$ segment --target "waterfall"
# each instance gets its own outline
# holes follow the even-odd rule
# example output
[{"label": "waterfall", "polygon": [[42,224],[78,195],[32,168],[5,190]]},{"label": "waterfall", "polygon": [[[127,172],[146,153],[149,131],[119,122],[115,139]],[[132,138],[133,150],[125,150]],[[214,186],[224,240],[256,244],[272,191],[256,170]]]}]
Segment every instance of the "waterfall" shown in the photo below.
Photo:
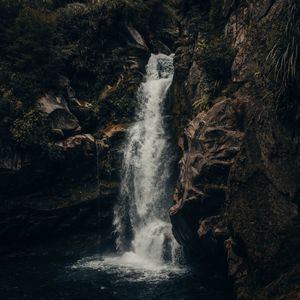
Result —
[{"label": "waterfall", "polygon": [[145,261],[158,265],[166,261],[174,261],[174,254],[177,247],[172,235],[168,214],[168,207],[172,204],[170,188],[168,188],[170,177],[170,165],[172,161],[172,153],[170,149],[169,137],[164,127],[164,115],[165,101],[168,91],[173,79],[174,70],[173,63],[173,55],[168,56],[163,54],[156,55],[152,54],[147,65],[145,79],[138,91],[137,96],[139,104],[136,111],[136,122],[129,128],[124,153],[121,190],[119,202],[115,209],[115,215],[114,224],[117,236],[117,248],[121,251],[128,251],[123,255],[123,259],[138,259],[138,263]]}]

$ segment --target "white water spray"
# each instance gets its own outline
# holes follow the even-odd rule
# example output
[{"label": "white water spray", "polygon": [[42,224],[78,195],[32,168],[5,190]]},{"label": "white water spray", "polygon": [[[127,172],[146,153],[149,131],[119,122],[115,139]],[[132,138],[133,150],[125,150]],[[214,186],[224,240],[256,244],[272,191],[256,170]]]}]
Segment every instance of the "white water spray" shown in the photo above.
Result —
[{"label": "white water spray", "polygon": [[130,245],[130,252],[126,252],[120,259],[120,263],[131,263],[160,265],[166,261],[174,261],[175,251],[177,245],[172,236],[171,227],[168,217],[168,207],[172,203],[166,189],[170,176],[169,172],[172,154],[169,153],[168,136],[164,129],[163,120],[164,103],[173,78],[174,71],[173,64],[173,55],[169,56],[161,54],[156,55],[152,54],[146,69],[146,77],[138,91],[139,108],[137,110],[137,120],[129,129],[124,155],[121,194],[120,200],[115,210],[115,219],[114,223],[117,235],[117,247],[122,250],[128,239],[129,232],[133,239]]}]

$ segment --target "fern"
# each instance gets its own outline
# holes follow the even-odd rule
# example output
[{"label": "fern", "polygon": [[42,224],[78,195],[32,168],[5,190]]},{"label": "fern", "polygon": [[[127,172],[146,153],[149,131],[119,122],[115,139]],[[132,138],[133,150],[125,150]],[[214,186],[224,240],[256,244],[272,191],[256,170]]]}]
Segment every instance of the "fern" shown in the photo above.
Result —
[{"label": "fern", "polygon": [[208,104],[209,98],[206,94],[205,96],[203,96],[194,101],[194,103],[192,105],[194,109],[196,109],[200,111],[206,110],[208,108]]},{"label": "fern", "polygon": [[277,82],[281,82],[285,86],[295,81],[299,74],[298,65],[299,67],[300,52],[300,0],[289,0],[287,11],[287,24],[285,29],[284,34],[280,39],[275,42],[268,55],[267,60],[269,64],[270,73],[272,73],[276,81]]}]

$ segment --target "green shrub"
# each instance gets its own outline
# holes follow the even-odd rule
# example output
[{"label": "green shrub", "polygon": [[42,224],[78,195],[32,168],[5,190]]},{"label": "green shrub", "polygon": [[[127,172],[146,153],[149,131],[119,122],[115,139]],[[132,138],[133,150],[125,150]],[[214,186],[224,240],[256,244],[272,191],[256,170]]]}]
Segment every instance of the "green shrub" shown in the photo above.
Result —
[{"label": "green shrub", "polygon": [[196,58],[199,66],[202,66],[204,73],[202,81],[204,86],[202,91],[205,91],[205,95],[200,98],[193,103],[193,107],[202,110],[207,108],[210,104],[211,99],[217,97],[231,76],[231,68],[235,53],[222,37],[218,37],[210,40],[204,40],[198,45],[197,54]]},{"label": "green shrub", "polygon": [[50,128],[47,120],[44,115],[34,109],[23,115],[19,118],[15,120],[12,128],[11,129],[12,138],[16,144],[17,144],[21,147],[26,148],[32,147],[35,148],[48,143],[49,139],[49,132]]},{"label": "green shrub", "polygon": [[204,47],[203,51],[200,54],[198,58],[201,62],[209,78],[213,81],[226,81],[230,77],[231,73],[231,67],[233,60],[234,56],[234,52],[226,42],[223,38],[217,38],[207,42]]},{"label": "green shrub", "polygon": [[292,82],[296,80],[299,75],[300,55],[300,2],[297,0],[289,0],[286,12],[286,16],[287,20],[285,28],[282,35],[280,35],[269,52],[267,56],[267,60],[269,64],[270,73],[274,78],[277,82],[281,83],[285,86]]},{"label": "green shrub", "polygon": [[19,11],[10,12],[10,20],[6,15],[5,24],[0,21],[0,25],[3,29],[0,39],[1,44],[0,49],[1,57],[0,62],[1,78],[2,84],[5,84],[7,88],[13,89],[16,96],[21,99],[24,104],[30,107],[34,104],[36,98],[46,90],[58,87],[57,78],[62,66],[62,60],[58,53],[58,48],[57,39],[59,38],[56,34],[56,14],[43,8],[26,7],[18,7]]}]

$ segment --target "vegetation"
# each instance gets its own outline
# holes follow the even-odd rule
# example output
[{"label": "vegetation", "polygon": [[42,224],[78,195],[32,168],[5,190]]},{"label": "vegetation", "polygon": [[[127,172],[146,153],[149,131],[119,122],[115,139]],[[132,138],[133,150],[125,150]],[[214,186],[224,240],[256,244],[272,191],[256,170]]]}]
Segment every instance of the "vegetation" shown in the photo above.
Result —
[{"label": "vegetation", "polygon": [[299,85],[297,82],[299,77],[300,55],[299,51],[300,25],[300,5],[298,0],[289,0],[287,4],[276,17],[276,22],[272,22],[263,19],[260,23],[251,25],[250,36],[250,46],[248,50],[248,56],[251,61],[249,65],[249,75],[252,79],[253,91],[261,93],[255,97],[260,97],[264,102],[275,103],[278,119],[282,121],[288,126],[295,127],[295,122],[299,119],[297,107],[299,100]]},{"label": "vegetation", "polygon": [[223,1],[212,0],[210,1],[198,1],[196,4],[195,1],[186,1],[182,4],[187,11],[186,13],[190,21],[191,31],[198,33],[194,38],[196,42],[193,60],[196,64],[200,71],[197,85],[199,90],[202,90],[198,99],[193,99],[193,107],[196,112],[207,109],[212,105],[212,100],[218,97],[230,79],[231,75],[231,66],[234,58],[235,52],[231,47],[230,43],[224,36],[224,30],[227,19],[223,16]]},{"label": "vegetation", "polygon": [[32,110],[27,113],[23,115],[19,118],[15,120],[11,129],[11,133],[14,141],[22,147],[33,146],[38,146],[47,143],[49,138],[49,127],[46,120],[45,120],[43,115],[35,110]]},{"label": "vegetation", "polygon": [[[69,79],[79,99],[86,100],[91,103],[88,114],[84,111],[73,111],[79,119],[83,128],[91,129],[99,118],[99,114],[108,110],[100,108],[102,99],[98,96],[108,86],[113,86],[119,79],[125,64],[130,43],[127,25],[132,25],[146,38],[151,38],[149,29],[150,23],[155,23],[159,35],[159,26],[168,19],[164,16],[170,13],[169,1],[148,0],[16,0],[0,0],[0,143],[7,145],[21,145],[28,148],[43,147],[51,142],[51,137],[48,133],[49,126],[46,119],[36,111],[36,100],[46,92],[52,92],[56,95],[66,96],[66,89],[61,86],[60,78],[65,77]],[[127,99],[124,103],[130,107],[135,106]],[[119,111],[128,111],[125,107],[120,107]],[[115,107],[119,107],[119,103],[112,103]]]},{"label": "vegetation", "polygon": [[273,73],[274,77],[276,81],[281,83],[285,86],[292,82],[296,80],[299,75],[300,49],[300,2],[295,0],[289,0],[288,7],[286,13],[286,25],[282,35],[275,42],[267,57],[270,64],[270,72]]},{"label": "vegetation", "polygon": [[217,97],[225,86],[231,76],[231,67],[234,57],[234,51],[228,44],[223,37],[218,36],[208,40],[205,40],[198,46],[196,59],[204,70],[205,78],[203,78],[205,85],[202,89],[206,91],[205,96],[198,99],[193,103],[194,108],[197,109],[204,110],[209,106],[210,100]]}]

